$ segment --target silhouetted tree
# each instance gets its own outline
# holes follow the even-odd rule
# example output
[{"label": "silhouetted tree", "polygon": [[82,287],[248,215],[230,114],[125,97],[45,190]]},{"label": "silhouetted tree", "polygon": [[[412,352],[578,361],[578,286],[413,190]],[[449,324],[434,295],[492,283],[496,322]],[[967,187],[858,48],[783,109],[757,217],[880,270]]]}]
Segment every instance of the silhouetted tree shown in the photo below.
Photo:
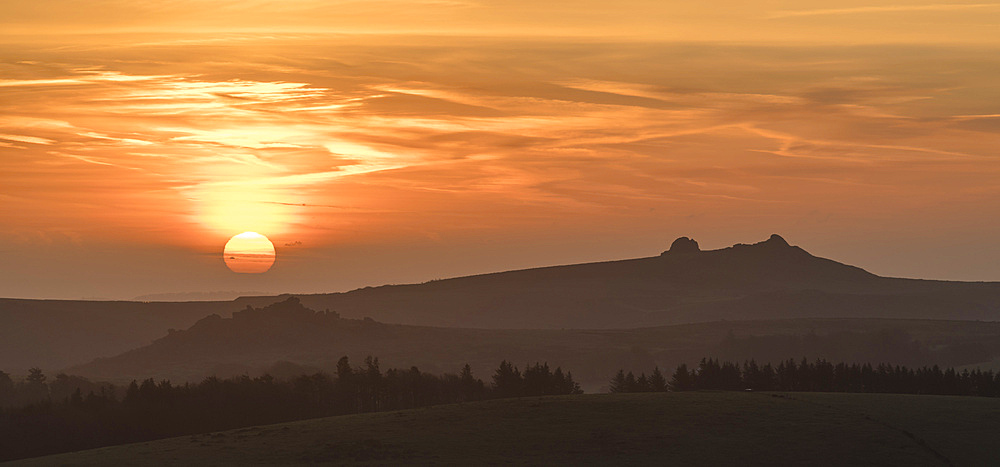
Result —
[{"label": "silhouetted tree", "polygon": [[609,392],[614,393],[620,393],[629,392],[626,381],[624,370],[619,370],[615,376],[611,379],[609,386]]},{"label": "silhouetted tree", "polygon": [[536,362],[535,366],[526,365],[523,375],[523,394],[529,396],[539,396],[553,393],[554,389],[551,387],[552,375],[547,363],[543,365]]},{"label": "silhouetted tree", "polygon": [[637,392],[638,387],[637,386],[637,381],[633,373],[631,371],[626,374],[625,380],[625,384],[626,392]]},{"label": "silhouetted tree", "polygon": [[648,379],[643,372],[637,379],[636,377],[635,387],[632,392],[649,392],[649,386]]},{"label": "silhouetted tree", "polygon": [[697,377],[695,380],[695,387],[698,389],[723,389],[723,384],[721,372],[721,368],[717,360],[711,358],[705,359],[703,358],[699,364],[697,370]]},{"label": "silhouetted tree", "polygon": [[497,397],[517,397],[523,395],[523,381],[520,373],[517,368],[505,360],[500,364],[493,377],[493,391]]},{"label": "silhouetted tree", "polygon": [[[758,390],[860,392],[931,394],[1000,397],[1000,373],[978,369],[957,371],[951,368],[944,370],[937,366],[912,369],[901,365],[879,364],[873,367],[870,363],[860,364],[832,363],[823,359],[812,362],[805,359],[799,362],[791,359],[780,362],[776,368],[769,363],[761,366],[754,360],[745,361],[742,367],[734,363],[705,357],[699,364],[697,370],[689,370],[685,364],[679,365],[670,382],[670,390],[677,391],[696,389],[708,389],[739,390],[744,388]],[[627,374],[620,370],[611,381],[610,392],[640,392],[651,390],[656,378],[642,375],[637,379],[631,372]]]},{"label": "silhouetted tree", "polygon": [[[473,376],[471,365],[465,365],[458,374],[431,375],[413,367],[408,370],[381,370],[377,357],[367,357],[363,367],[352,367],[348,358],[339,359],[336,378],[321,373],[305,374],[281,380],[265,375],[254,379],[246,375],[227,379],[209,377],[196,384],[173,385],[168,381],[132,381],[124,391],[124,399],[116,400],[114,387],[100,386],[97,391],[85,392],[81,386],[86,379],[60,374],[52,383],[55,392],[69,394],[59,400],[47,399],[24,406],[0,410],[0,461],[94,447],[308,418],[368,411],[378,411],[482,399],[523,395],[525,388],[538,395],[582,393],[570,374],[557,367],[553,372],[546,363],[528,366],[523,375],[507,361],[502,362],[494,376],[494,390]],[[44,375],[37,371],[28,376],[32,379],[15,385],[5,373],[0,373],[0,390],[13,385],[15,393],[31,384],[46,388]]]},{"label": "silhouetted tree", "polygon": [[40,368],[34,367],[29,369],[29,374],[26,379],[27,384],[41,385],[45,383],[46,377]]},{"label": "silhouetted tree", "polygon": [[648,386],[650,391],[657,392],[663,392],[667,390],[667,382],[657,365],[654,369],[651,375],[648,380]]},{"label": "silhouetted tree", "polygon": [[35,367],[29,369],[29,373],[21,387],[18,391],[19,392],[23,403],[35,403],[49,398],[48,386],[45,384],[46,378],[41,369]]},{"label": "silhouetted tree", "polygon": [[[559,394],[583,394],[584,391],[581,389],[580,385],[573,380],[572,372],[567,371],[561,387]],[[561,375],[562,371],[561,368],[557,367],[556,373]]]},{"label": "silhouetted tree", "polygon": [[14,402],[15,390],[15,386],[13,381],[8,373],[0,371],[0,409],[13,404]]},{"label": "silhouetted tree", "polygon": [[379,367],[378,359],[369,355],[365,358],[364,382],[363,391],[364,395],[362,399],[362,411],[366,412],[379,411],[379,398],[381,391],[382,376]]},{"label": "silhouetted tree", "polygon": [[693,372],[690,372],[686,364],[682,364],[677,367],[675,372],[672,376],[669,385],[669,389],[672,391],[687,391],[695,389],[696,385],[696,378]]},{"label": "silhouetted tree", "polygon": [[719,368],[719,388],[727,390],[741,390],[745,388],[740,371],[739,366],[731,362],[723,362]]},{"label": "silhouetted tree", "polygon": [[460,401],[466,401],[479,400],[484,392],[484,384],[482,380],[477,379],[473,377],[471,366],[467,363],[462,369],[459,375],[459,389]]}]

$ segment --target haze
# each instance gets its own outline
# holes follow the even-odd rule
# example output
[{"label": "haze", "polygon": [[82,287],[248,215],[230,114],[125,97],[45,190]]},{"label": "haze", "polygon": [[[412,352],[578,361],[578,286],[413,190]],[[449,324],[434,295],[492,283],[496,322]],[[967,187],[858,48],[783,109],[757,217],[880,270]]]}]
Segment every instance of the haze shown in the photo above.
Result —
[{"label": "haze", "polygon": [[[3,2],[0,11],[0,296],[37,298],[130,297],[152,293],[239,290],[321,292],[535,266],[656,255],[680,235],[695,236],[706,250],[778,232],[817,255],[855,264],[880,275],[965,280],[1000,280],[1000,103],[1000,4],[913,2],[714,2],[710,5],[675,2],[346,2],[106,1]],[[231,235],[258,231],[274,241],[278,260],[265,275],[237,275],[225,268],[221,250]]]}]

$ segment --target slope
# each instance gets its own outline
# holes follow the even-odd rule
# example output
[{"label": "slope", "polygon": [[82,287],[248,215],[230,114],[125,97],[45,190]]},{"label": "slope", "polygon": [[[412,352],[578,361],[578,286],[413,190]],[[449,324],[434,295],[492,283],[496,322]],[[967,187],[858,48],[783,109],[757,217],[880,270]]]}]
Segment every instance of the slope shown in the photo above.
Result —
[{"label": "slope", "polygon": [[402,411],[327,418],[134,444],[13,462],[10,466],[51,465],[290,465],[320,463],[331,464],[397,465],[401,464],[468,465],[476,464],[633,465],[995,465],[1000,459],[993,442],[1000,427],[1000,403],[997,399],[873,394],[782,394],[703,392],[689,393],[568,396],[489,401]]},{"label": "slope", "polygon": [[56,300],[0,299],[0,368],[8,372],[40,367],[46,370],[56,370],[71,365],[89,361],[97,357],[114,355],[149,343],[165,334],[169,328],[184,329],[211,313],[231,312],[239,306],[231,302],[209,302],[157,303],[115,301],[78,301]]},{"label": "slope", "polygon": [[[451,327],[549,329],[569,328],[584,329],[626,328],[718,320],[811,317],[862,317],[991,320],[1000,319],[1000,283],[971,283],[883,278],[857,268],[814,256],[799,247],[791,246],[778,235],[752,245],[739,244],[719,250],[700,251],[695,241],[682,237],[658,257],[541,268],[447,279],[420,284],[384,286],[331,294],[299,295],[306,307],[334,310],[350,318],[370,317],[383,322]],[[276,297],[243,297],[236,302],[260,307],[274,301]]]},{"label": "slope", "polygon": [[626,330],[501,330],[442,328],[386,324],[370,320],[343,319],[334,313],[310,311],[295,297],[259,309],[249,308],[226,319],[213,314],[186,330],[173,332],[148,346],[67,369],[69,373],[97,379],[124,382],[143,378],[168,379],[174,382],[197,381],[210,375],[225,376],[268,372],[276,376],[294,376],[291,372],[335,371],[337,359],[345,355],[358,364],[367,355],[379,356],[385,368],[408,368],[412,365],[433,373],[455,372],[468,362],[486,380],[502,359],[520,366],[540,361],[572,371],[576,380],[589,390],[599,390],[619,368],[649,373],[655,365],[667,371],[682,363],[692,364],[705,357],[778,361],[790,358],[822,358],[859,362],[887,362],[910,365],[957,365],[982,362],[1000,356],[1000,322],[856,319],[813,319],[715,322]]},{"label": "slope", "polygon": [[[456,278],[419,284],[371,287],[343,293],[299,295],[305,305],[315,310],[331,309],[346,318],[372,317],[380,322],[445,327],[495,329],[619,329],[717,321],[816,318],[874,318],[963,320],[1000,320],[1000,284],[914,280],[877,277],[859,268],[816,257],[775,235],[763,242],[702,252],[693,240],[681,238],[659,257],[551,267]],[[49,371],[134,349],[164,335],[168,328],[183,329],[211,313],[225,317],[249,305],[260,308],[288,297],[284,296],[244,297],[235,301],[169,303],[58,301],[0,299],[0,368],[11,373],[35,365]]]}]

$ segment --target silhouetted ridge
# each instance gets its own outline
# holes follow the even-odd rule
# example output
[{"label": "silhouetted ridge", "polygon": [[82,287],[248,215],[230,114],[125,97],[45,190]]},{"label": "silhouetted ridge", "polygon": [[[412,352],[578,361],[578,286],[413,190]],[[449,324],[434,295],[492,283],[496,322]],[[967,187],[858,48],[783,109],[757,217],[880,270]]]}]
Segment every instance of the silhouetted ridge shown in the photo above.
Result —
[{"label": "silhouetted ridge", "polygon": [[232,316],[234,320],[248,320],[266,318],[277,318],[293,320],[306,320],[317,317],[322,318],[330,317],[333,318],[339,318],[339,314],[327,311],[319,312],[315,311],[304,306],[298,297],[292,296],[288,296],[285,300],[273,303],[262,308],[255,308],[248,304],[245,310],[234,312]]},{"label": "silhouetted ridge", "polygon": [[[444,279],[418,284],[373,287],[335,294],[299,295],[303,304],[314,309],[331,308],[350,318],[370,316],[380,322],[455,327],[504,328],[620,328],[727,319],[794,317],[872,317],[956,319],[996,319],[1000,314],[1000,285],[881,278],[860,268],[818,257],[774,234],[762,241],[703,251],[691,237],[677,238],[668,250],[655,257],[537,268]],[[246,297],[236,303],[260,306],[273,302],[274,297]]]},{"label": "silhouetted ridge", "polygon": [[171,331],[169,335],[155,341],[156,345],[166,348],[173,348],[178,355],[183,355],[191,349],[205,349],[217,345],[230,349],[253,350],[268,346],[297,346],[303,343],[351,334],[361,335],[378,327],[378,323],[371,320],[360,320],[342,319],[338,313],[328,311],[315,311],[305,307],[297,297],[289,297],[284,300],[259,308],[248,306],[243,310],[234,312],[231,318],[224,318],[215,313],[200,320],[187,330]]},{"label": "silhouetted ridge", "polygon": [[[739,249],[743,249],[752,248],[762,250],[767,249],[765,250],[779,251],[785,249],[792,249],[807,253],[800,248],[791,246],[784,238],[776,234],[772,234],[768,239],[763,241],[752,244],[747,244],[739,243],[730,248]],[[727,248],[720,250],[713,250],[716,251],[721,251],[728,250]]]}]

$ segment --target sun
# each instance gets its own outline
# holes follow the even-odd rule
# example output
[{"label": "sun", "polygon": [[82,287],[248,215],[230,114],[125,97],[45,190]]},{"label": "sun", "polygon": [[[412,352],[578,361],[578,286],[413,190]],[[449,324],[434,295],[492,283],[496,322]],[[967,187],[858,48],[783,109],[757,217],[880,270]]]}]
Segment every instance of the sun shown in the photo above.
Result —
[{"label": "sun", "polygon": [[273,245],[267,237],[255,232],[244,232],[230,238],[224,249],[224,261],[229,269],[237,273],[263,273],[269,270],[275,261],[275,250]]}]

